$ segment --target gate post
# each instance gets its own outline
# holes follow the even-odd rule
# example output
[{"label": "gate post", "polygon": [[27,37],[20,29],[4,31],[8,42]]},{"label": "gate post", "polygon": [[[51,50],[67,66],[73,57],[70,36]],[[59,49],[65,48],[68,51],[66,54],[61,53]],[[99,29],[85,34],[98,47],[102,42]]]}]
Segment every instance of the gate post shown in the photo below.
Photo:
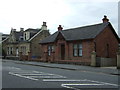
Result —
[{"label": "gate post", "polygon": [[28,61],[30,61],[32,56],[31,52],[28,52]]},{"label": "gate post", "polygon": [[22,52],[19,52],[19,60],[20,60],[24,59],[22,57]]},{"label": "gate post", "polygon": [[117,55],[117,69],[120,69],[120,46],[119,44]]},{"label": "gate post", "polygon": [[91,54],[91,66],[94,66],[95,68],[96,64],[96,52],[94,50]]}]

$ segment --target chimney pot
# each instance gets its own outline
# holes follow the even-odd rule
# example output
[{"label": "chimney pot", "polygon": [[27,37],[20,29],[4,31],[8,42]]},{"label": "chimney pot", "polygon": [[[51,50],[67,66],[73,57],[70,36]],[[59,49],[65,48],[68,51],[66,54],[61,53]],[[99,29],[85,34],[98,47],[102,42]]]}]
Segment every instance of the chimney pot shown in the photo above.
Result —
[{"label": "chimney pot", "polygon": [[47,27],[46,22],[43,22],[43,24],[41,28],[41,30],[47,30]]},{"label": "chimney pot", "polygon": [[12,29],[13,32],[17,31],[15,30],[17,29]]},{"label": "chimney pot", "polygon": [[102,18],[103,23],[110,21],[109,20],[105,14],[103,20]]},{"label": "chimney pot", "polygon": [[60,26],[59,24],[58,31],[61,31],[63,29],[61,25]]},{"label": "chimney pot", "polygon": [[20,28],[20,31],[23,32],[24,30],[24,28]]},{"label": "chimney pot", "polygon": [[43,22],[43,26],[46,26],[46,22]]}]

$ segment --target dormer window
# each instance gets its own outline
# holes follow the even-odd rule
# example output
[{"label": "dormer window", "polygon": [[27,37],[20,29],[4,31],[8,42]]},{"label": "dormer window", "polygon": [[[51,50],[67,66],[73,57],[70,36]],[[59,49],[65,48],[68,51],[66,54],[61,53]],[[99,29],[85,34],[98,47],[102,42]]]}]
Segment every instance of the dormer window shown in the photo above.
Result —
[{"label": "dormer window", "polygon": [[29,40],[30,38],[30,32],[25,32],[24,35],[24,40]]}]

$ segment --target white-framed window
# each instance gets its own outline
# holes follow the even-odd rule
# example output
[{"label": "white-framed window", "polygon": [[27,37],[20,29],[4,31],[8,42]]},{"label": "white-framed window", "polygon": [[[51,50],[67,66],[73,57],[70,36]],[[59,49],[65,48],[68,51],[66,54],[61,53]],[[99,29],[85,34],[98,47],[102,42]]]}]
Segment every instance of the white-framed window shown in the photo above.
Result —
[{"label": "white-framed window", "polygon": [[73,47],[73,56],[78,56],[78,53],[77,55],[78,51],[77,44],[74,44]]},{"label": "white-framed window", "polygon": [[74,44],[73,47],[73,56],[77,57],[78,56],[82,56],[83,55],[82,52],[82,43],[78,43],[80,44]]},{"label": "white-framed window", "polygon": [[13,47],[7,47],[7,55],[12,55],[13,53]]},{"label": "white-framed window", "polygon": [[52,44],[51,49],[51,51],[54,52],[54,46]]},{"label": "white-framed window", "polygon": [[82,43],[78,44],[78,49],[79,51],[78,50],[79,56],[82,56],[82,44],[80,44]]},{"label": "white-framed window", "polygon": [[51,46],[48,46],[48,56],[52,55],[51,54]]},{"label": "white-framed window", "polygon": [[26,53],[26,47],[25,46],[21,46],[21,51],[24,56]]},{"label": "white-framed window", "polygon": [[48,56],[52,55],[51,54],[51,52],[54,52],[54,46],[53,45],[49,45],[48,48]]}]

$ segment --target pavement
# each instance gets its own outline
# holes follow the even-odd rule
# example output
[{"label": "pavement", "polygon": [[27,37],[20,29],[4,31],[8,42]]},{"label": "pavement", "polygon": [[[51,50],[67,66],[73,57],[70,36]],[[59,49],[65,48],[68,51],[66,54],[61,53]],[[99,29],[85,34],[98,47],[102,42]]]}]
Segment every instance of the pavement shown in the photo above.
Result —
[{"label": "pavement", "polygon": [[64,69],[71,70],[83,71],[94,72],[106,74],[116,75],[120,75],[120,70],[118,69],[116,68],[118,67],[97,67],[85,66],[79,65],[65,64],[58,64],[54,63],[42,62],[30,61],[26,61],[12,60],[6,60],[4,59],[1,61],[5,62],[10,61],[8,62],[13,62],[19,64],[21,64],[30,65],[43,67],[54,68]]}]

